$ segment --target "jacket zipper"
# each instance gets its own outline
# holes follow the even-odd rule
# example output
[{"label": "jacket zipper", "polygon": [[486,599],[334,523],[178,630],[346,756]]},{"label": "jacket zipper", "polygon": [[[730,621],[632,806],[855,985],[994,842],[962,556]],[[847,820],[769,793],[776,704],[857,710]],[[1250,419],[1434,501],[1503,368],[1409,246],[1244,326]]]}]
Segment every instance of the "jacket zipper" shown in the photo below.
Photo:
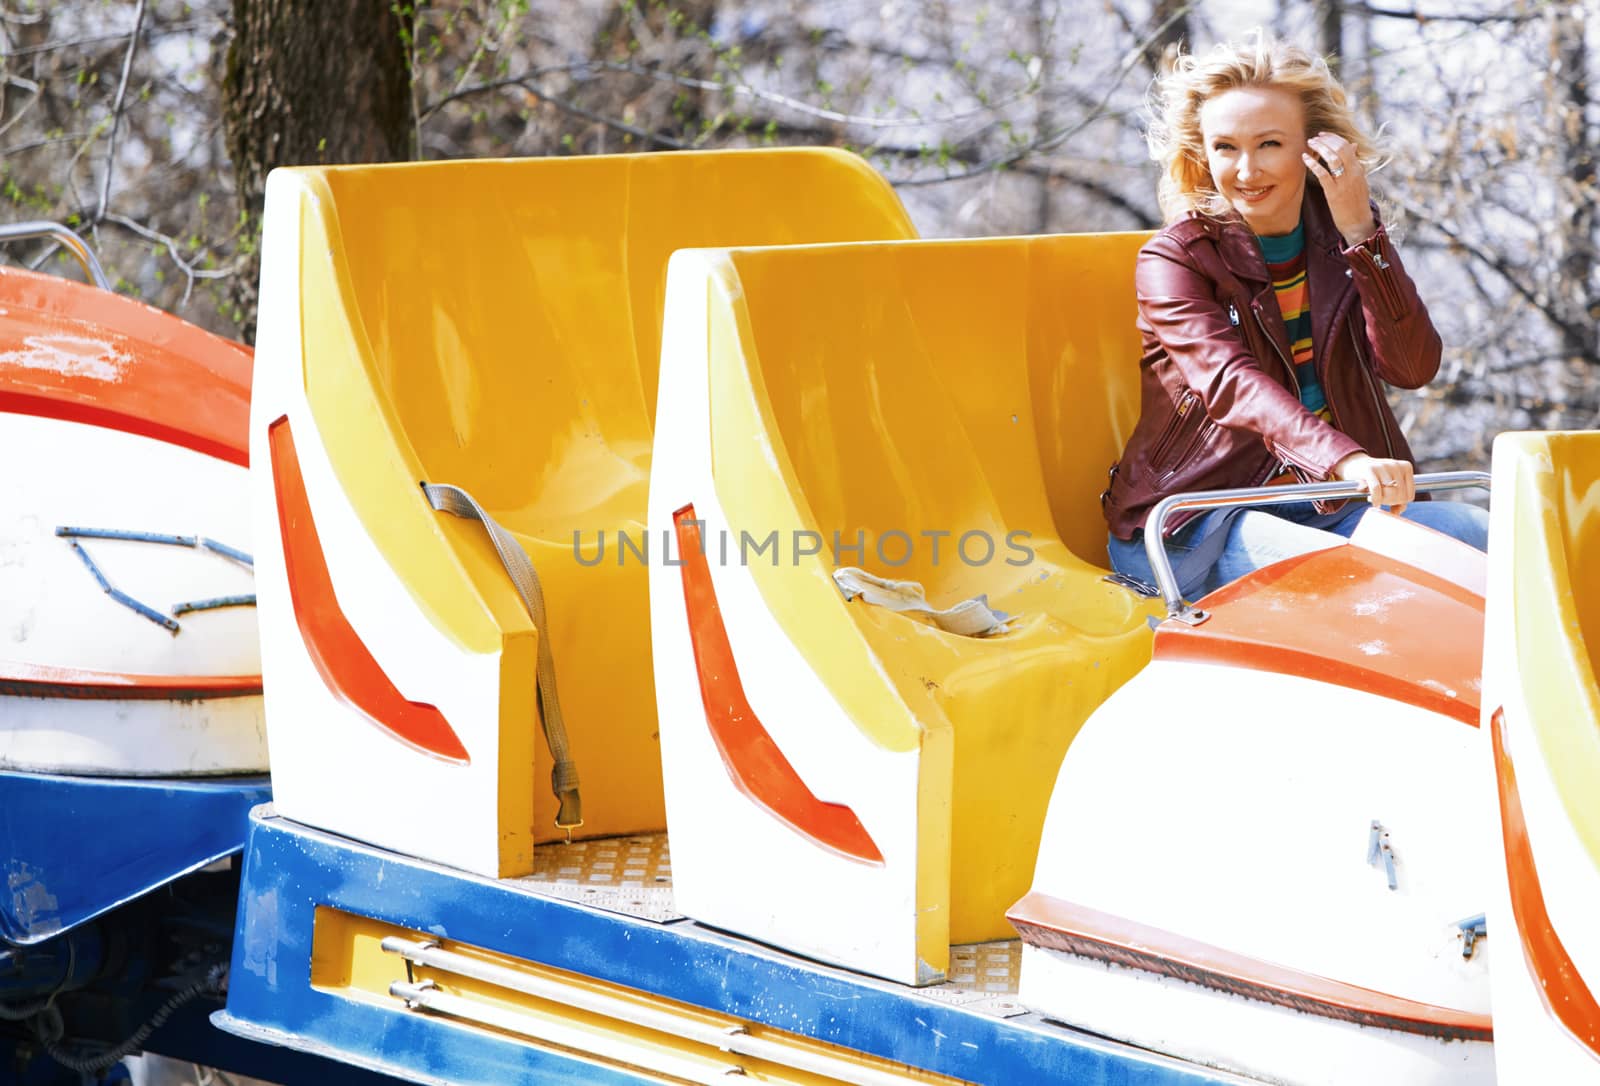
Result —
[{"label": "jacket zipper", "polygon": [[1301,389],[1294,367],[1268,329],[1259,307],[1253,301],[1250,307],[1264,336],[1272,346],[1276,354],[1285,367],[1297,399],[1301,399]]},{"label": "jacket zipper", "polygon": [[1198,398],[1191,388],[1185,390],[1175,407],[1175,412],[1162,432],[1152,451],[1150,462],[1152,466],[1158,468],[1164,463],[1164,459],[1182,426],[1185,418]]},{"label": "jacket zipper", "polygon": [[1392,320],[1398,322],[1406,317],[1406,308],[1403,297],[1393,281],[1391,262],[1385,259],[1382,253],[1382,242],[1379,242],[1379,252],[1373,252],[1364,245],[1359,250],[1369,266],[1369,274],[1376,285]]},{"label": "jacket zipper", "polygon": [[[1293,365],[1285,355],[1281,347],[1272,336],[1258,306],[1253,301],[1250,307],[1264,336],[1272,346],[1275,353],[1283,364],[1289,376],[1296,399],[1303,402],[1301,389],[1297,374]],[[1280,461],[1286,466],[1293,468],[1280,455]],[[1270,470],[1267,479],[1271,479],[1273,475]]]},{"label": "jacket zipper", "polygon": [[1212,422],[1209,418],[1202,418],[1194,433],[1182,450],[1176,456],[1172,457],[1171,462],[1161,474],[1161,480],[1169,479],[1191,460],[1196,450],[1205,439]]},{"label": "jacket zipper", "polygon": [[1361,346],[1359,338],[1356,334],[1353,326],[1347,322],[1346,326],[1350,333],[1358,364],[1374,402],[1374,406],[1379,426],[1382,433],[1389,459],[1395,459],[1395,451],[1386,420],[1386,412]]}]

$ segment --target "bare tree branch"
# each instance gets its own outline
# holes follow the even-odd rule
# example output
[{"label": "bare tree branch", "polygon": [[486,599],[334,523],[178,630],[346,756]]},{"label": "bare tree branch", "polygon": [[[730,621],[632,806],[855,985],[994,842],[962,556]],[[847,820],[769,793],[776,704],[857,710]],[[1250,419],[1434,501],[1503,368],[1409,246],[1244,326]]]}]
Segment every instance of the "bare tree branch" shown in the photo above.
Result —
[{"label": "bare tree branch", "polygon": [[657,132],[651,131],[587,109],[559,96],[550,93],[535,84],[523,83],[523,89],[536,98],[570,115],[584,119],[641,140],[646,143],[678,150],[688,149],[690,145]]},{"label": "bare tree branch", "polygon": [[1409,201],[1398,201],[1407,212],[1443,235],[1462,251],[1495,272],[1518,295],[1531,305],[1566,336],[1582,337],[1586,330],[1570,321],[1538,291],[1524,281],[1517,268],[1507,259],[1475,243],[1431,212]]},{"label": "bare tree branch", "polygon": [[42,138],[0,149],[0,158],[40,148],[66,143],[74,142],[85,138],[85,133],[79,132],[65,133],[59,136]]},{"label": "bare tree branch", "polygon": [[[19,58],[73,49],[84,46],[124,40],[129,36],[125,33],[98,35],[46,43],[7,50],[0,50],[0,60]],[[158,32],[164,35],[171,35],[206,29],[218,29],[224,24],[214,19],[197,19],[164,27]],[[157,31],[151,30],[152,36]]]},{"label": "bare tree branch", "polygon": [[903,187],[939,184],[1006,167],[1030,155],[1058,147],[1093,123],[1103,118],[1107,106],[1130,72],[1142,62],[1145,50],[1176,22],[1187,15],[1191,5],[1184,4],[1158,25],[1134,48],[1125,55],[1096,104],[1073,124],[1016,149],[990,158],[961,173],[937,178],[913,179],[900,182]]},{"label": "bare tree branch", "polygon": [[108,144],[105,169],[94,222],[105,219],[115,165],[116,144],[121,121],[122,109],[134,55],[136,51],[145,14],[146,0],[137,0],[132,31],[124,57],[118,86],[112,106],[112,121]]},{"label": "bare tree branch", "polygon": [[196,268],[193,264],[193,259],[198,259],[201,254],[187,261],[183,256],[177,240],[121,214],[109,213],[104,216],[104,222],[120,226],[148,240],[162,244],[172,260],[184,274],[188,280],[180,305],[187,305],[195,281],[203,279],[225,279],[235,274],[238,262],[233,266],[215,269]]},{"label": "bare tree branch", "polygon": [[1463,23],[1472,25],[1521,24],[1539,17],[1533,13],[1488,13],[1482,14],[1460,13],[1438,13],[1422,12],[1416,9],[1395,9],[1382,7],[1368,3],[1346,1],[1343,5],[1345,11],[1365,15],[1411,21],[1416,23],[1439,22]]}]

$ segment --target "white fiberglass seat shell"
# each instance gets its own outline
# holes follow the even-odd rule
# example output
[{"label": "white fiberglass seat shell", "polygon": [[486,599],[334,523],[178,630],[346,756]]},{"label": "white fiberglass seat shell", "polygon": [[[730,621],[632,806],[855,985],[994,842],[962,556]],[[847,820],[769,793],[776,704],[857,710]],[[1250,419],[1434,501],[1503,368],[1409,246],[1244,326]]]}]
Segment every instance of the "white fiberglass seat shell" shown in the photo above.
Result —
[{"label": "white fiberglass seat shell", "polygon": [[[650,517],[651,538],[671,538],[675,560],[651,566],[651,602],[668,816],[678,908],[699,920],[809,956],[914,985],[943,979],[950,945],[1013,937],[1003,912],[1026,889],[1055,767],[1085,716],[1148,659],[1150,605],[1104,580],[1104,532],[1097,496],[1136,411],[1132,266],[1142,235],[1125,234],[680,252],[669,277]],[[978,596],[1011,617],[1005,631],[977,638],[841,593],[832,574],[843,566],[918,584],[936,609]]]},{"label": "white fiberglass seat shell", "polygon": [[1496,883],[1487,918],[1496,946],[1493,1003],[1500,1082],[1600,1083],[1600,934],[1595,924],[1600,892],[1600,685],[1596,678],[1596,645],[1600,643],[1600,432],[1502,434],[1495,442],[1490,574],[1485,643],[1482,759],[1493,768],[1499,821],[1489,843]]}]

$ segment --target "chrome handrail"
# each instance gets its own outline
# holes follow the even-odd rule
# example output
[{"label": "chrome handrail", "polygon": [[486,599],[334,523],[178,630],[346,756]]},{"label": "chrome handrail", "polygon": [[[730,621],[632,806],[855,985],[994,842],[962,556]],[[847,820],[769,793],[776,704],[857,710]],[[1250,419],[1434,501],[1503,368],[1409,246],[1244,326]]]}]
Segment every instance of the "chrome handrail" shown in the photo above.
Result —
[{"label": "chrome handrail", "polygon": [[42,220],[18,223],[0,226],[0,242],[39,237],[49,237],[72,252],[94,284],[104,290],[111,291],[111,285],[100,263],[83,239],[68,227],[57,223]]},{"label": "chrome handrail", "polygon": [[[1354,483],[1339,481],[1263,487],[1225,489],[1173,495],[1163,499],[1154,506],[1146,522],[1144,541],[1148,561],[1167,609],[1169,619],[1177,619],[1191,625],[1198,625],[1209,617],[1208,612],[1190,607],[1183,598],[1165,548],[1162,529],[1169,514],[1184,509],[1286,504],[1314,500],[1365,498],[1369,495]],[[1418,493],[1475,487],[1490,488],[1491,473],[1479,471],[1459,471],[1423,475],[1415,477],[1415,488]]]}]

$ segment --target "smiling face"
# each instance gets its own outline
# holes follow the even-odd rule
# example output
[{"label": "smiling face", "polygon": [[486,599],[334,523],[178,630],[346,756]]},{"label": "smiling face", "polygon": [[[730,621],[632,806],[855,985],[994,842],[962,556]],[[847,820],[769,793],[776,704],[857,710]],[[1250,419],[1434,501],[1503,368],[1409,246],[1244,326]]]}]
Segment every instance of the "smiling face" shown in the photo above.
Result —
[{"label": "smiling face", "polygon": [[1298,222],[1308,171],[1301,157],[1307,150],[1303,103],[1295,93],[1275,87],[1246,87],[1225,91],[1205,101],[1198,112],[1210,172],[1217,190],[1256,235],[1280,235],[1292,232]]}]

